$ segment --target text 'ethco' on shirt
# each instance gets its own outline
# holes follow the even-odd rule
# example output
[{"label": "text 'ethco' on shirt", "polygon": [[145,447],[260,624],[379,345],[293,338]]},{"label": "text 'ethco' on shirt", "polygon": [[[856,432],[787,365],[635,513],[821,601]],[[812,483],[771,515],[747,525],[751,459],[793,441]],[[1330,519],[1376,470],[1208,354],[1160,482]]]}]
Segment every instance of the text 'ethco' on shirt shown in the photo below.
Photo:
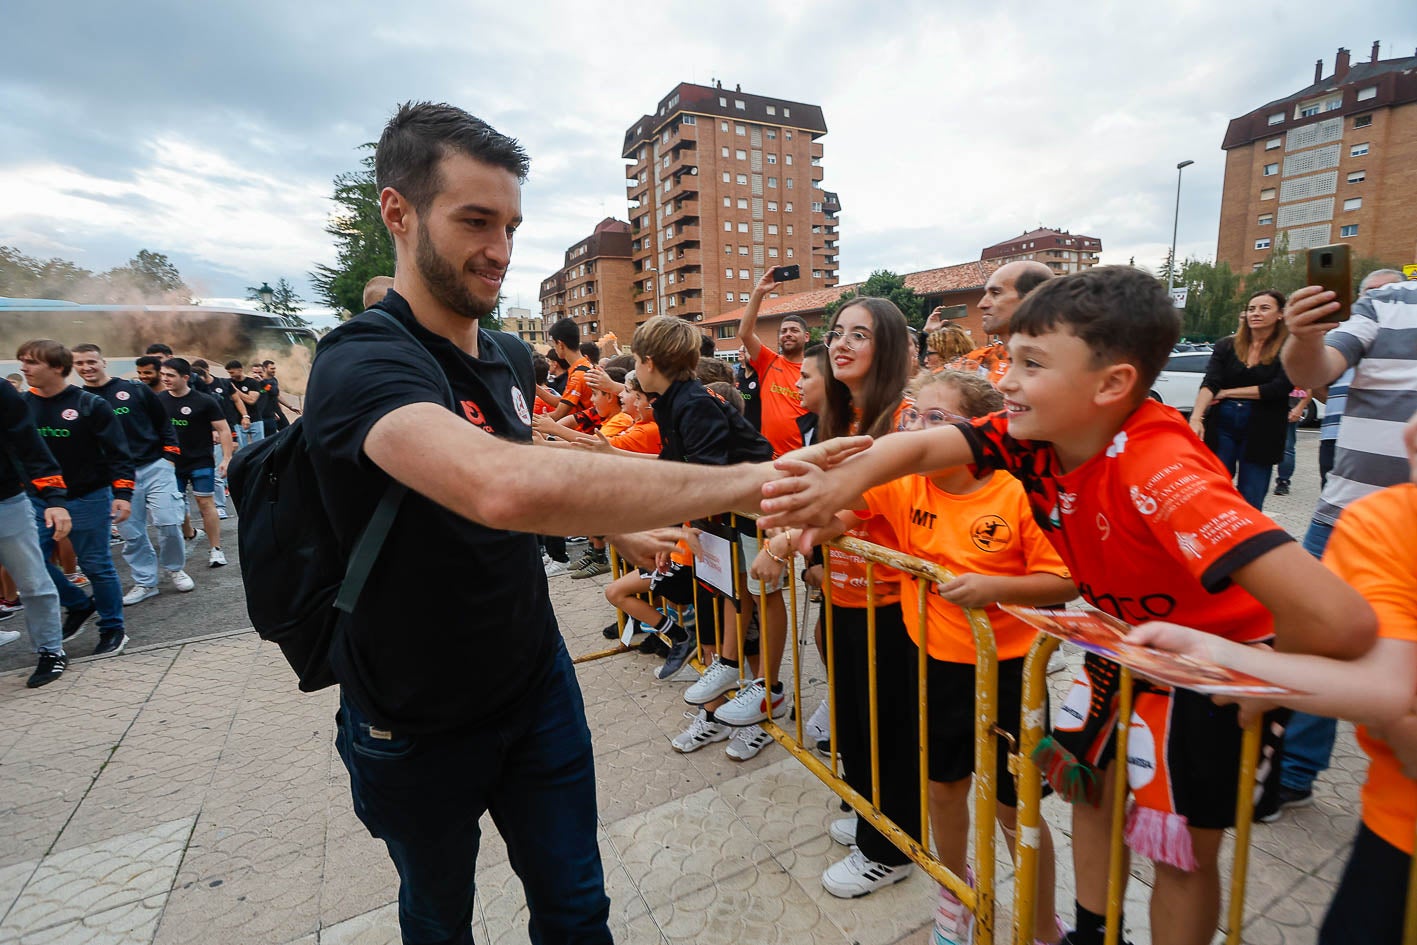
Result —
[{"label": "text 'ethco' on shirt", "polygon": [[37,431],[27,400],[11,384],[0,385],[0,456],[4,457],[0,462],[0,501],[12,498],[28,488],[50,507],[64,507],[67,491],[61,468]]},{"label": "text 'ethco' on shirt", "polygon": [[[547,675],[560,642],[535,536],[493,528],[463,517],[410,490],[403,501],[354,612],[343,619],[331,650],[331,666],[345,693],[378,726],[399,733],[451,731],[485,724],[529,708],[523,702]],[[406,302],[393,290],[376,307],[399,319],[418,340],[417,344],[375,316],[356,316],[322,338],[309,380],[303,424],[325,508],[343,553],[347,555],[391,480],[366,454],[363,447],[372,427],[388,414],[415,403],[447,408],[433,359],[446,375],[461,420],[502,439],[529,443],[531,437],[529,397],[520,387],[517,374],[487,330],[478,332],[478,358],[420,326]],[[475,483],[477,488],[512,488],[510,482]],[[439,568],[427,568],[428,554],[436,549]],[[510,349],[521,343],[504,335]],[[529,447],[525,462],[535,462]]]},{"label": "text 'ethco' on shirt", "polygon": [[25,395],[38,432],[59,464],[70,498],[78,498],[103,488],[112,487],[114,499],[131,500],[134,484],[135,470],[122,427],[112,409],[104,399],[71,385],[52,397],[44,397],[31,391]]},{"label": "text 'ethco' on shirt", "polygon": [[1230,578],[1232,573],[1293,538],[1242,499],[1216,457],[1196,438],[1179,412],[1148,399],[1129,416],[1110,445],[1071,472],[1064,473],[1054,448],[1047,442],[1018,440],[1008,435],[1008,416],[1002,411],[959,426],[973,449],[976,467],[1006,470],[1022,482],[1034,516],[1067,565],[1085,601],[1131,624],[1163,619],[1247,644],[1272,637],[1272,614]]},{"label": "text 'ethco' on shirt", "polygon": [[215,468],[213,430],[215,424],[226,420],[214,397],[190,389],[185,396],[179,397],[166,390],[159,399],[180,449],[180,455],[176,462],[176,468],[184,472],[202,469]]},{"label": "text 'ethco' on shirt", "polygon": [[751,361],[751,365],[758,378],[758,388],[762,433],[772,446],[774,458],[802,446],[802,433],[795,420],[807,412],[803,406],[797,384],[801,374],[801,363],[789,361],[762,344],[757,358]]},{"label": "text 'ethco' on shirt", "polygon": [[122,426],[135,467],[142,468],[162,458],[176,461],[178,445],[156,394],[145,383],[119,378],[110,378],[105,384],[95,387],[86,385],[83,389],[104,399],[110,406]]}]

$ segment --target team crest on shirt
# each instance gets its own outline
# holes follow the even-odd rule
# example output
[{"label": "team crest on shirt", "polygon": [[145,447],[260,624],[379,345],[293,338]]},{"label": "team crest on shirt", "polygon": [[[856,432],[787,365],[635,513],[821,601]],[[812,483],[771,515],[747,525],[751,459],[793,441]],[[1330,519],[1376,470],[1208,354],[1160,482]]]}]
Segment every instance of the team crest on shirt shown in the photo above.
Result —
[{"label": "team crest on shirt", "polygon": [[1130,488],[1130,495],[1133,502],[1138,511],[1145,516],[1149,516],[1155,514],[1158,509],[1158,504],[1154,498],[1148,494],[1141,491],[1135,485]]},{"label": "team crest on shirt", "polygon": [[61,415],[63,419],[71,421],[77,419],[79,415],[77,410],[70,408],[62,411]]},{"label": "team crest on shirt", "polygon": [[190,415],[192,411],[190,406],[182,406],[180,409],[180,413],[184,415]]},{"label": "team crest on shirt", "polygon": [[1071,515],[1075,510],[1075,506],[1077,499],[1077,494],[1069,493],[1060,491],[1058,497],[1062,514],[1067,515]]},{"label": "team crest on shirt", "polygon": [[519,418],[524,423],[529,425],[531,422],[531,417],[526,400],[522,392],[519,388],[514,386],[511,390],[512,398],[515,410]]},{"label": "team crest on shirt", "polygon": [[124,401],[130,399],[131,395],[127,390],[118,390],[115,395],[117,400]]},{"label": "team crest on shirt", "polygon": [[1012,536],[1012,530],[1008,523],[998,515],[989,514],[977,519],[971,528],[971,537],[975,545],[983,551],[993,553],[1002,550],[1009,542]]},{"label": "team crest on shirt", "polygon": [[1110,458],[1114,458],[1125,451],[1127,440],[1127,435],[1125,431],[1119,431],[1106,451],[1106,456]]}]

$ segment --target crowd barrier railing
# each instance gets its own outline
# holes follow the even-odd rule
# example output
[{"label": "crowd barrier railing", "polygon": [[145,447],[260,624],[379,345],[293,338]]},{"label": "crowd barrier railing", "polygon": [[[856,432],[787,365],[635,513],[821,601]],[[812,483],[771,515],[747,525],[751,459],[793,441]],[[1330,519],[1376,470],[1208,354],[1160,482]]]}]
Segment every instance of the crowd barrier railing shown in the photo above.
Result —
[{"label": "crowd barrier railing", "polygon": [[[964,609],[975,641],[975,766],[972,820],[974,885],[952,872],[932,853],[929,815],[928,648],[917,646],[919,744],[920,836],[903,829],[880,808],[879,712],[881,689],[876,669],[875,570],[878,564],[922,578],[913,616],[919,641],[927,640],[927,595],[933,584],[948,582],[955,575],[937,564],[859,539],[842,536],[830,546],[861,557],[866,561],[870,777],[870,797],[851,787],[840,770],[837,746],[836,649],[830,579],[822,581],[824,641],[831,742],[828,762],[822,761],[804,741],[801,658],[803,643],[797,575],[788,567],[783,584],[789,622],[787,642],[792,648],[792,704],[798,708],[791,731],[769,718],[760,725],[770,736],[933,879],[950,890],[975,917],[974,940],[979,945],[993,945],[996,936],[995,779],[999,738],[1009,741],[1008,771],[1016,778],[1018,802],[1014,851],[1013,942],[1019,945],[1033,943],[1041,855],[1043,775],[1033,756],[1047,731],[1047,664],[1060,641],[1041,633],[1025,660],[1020,732],[1017,743],[998,727],[998,663],[993,629],[984,610]],[[1116,759],[1111,769],[1114,780],[1107,900],[1107,945],[1121,942],[1120,916],[1128,874],[1124,835],[1128,790],[1126,757],[1133,702],[1133,675],[1123,667],[1120,674]],[[1240,944],[1262,722],[1257,718],[1245,728],[1237,794],[1233,865],[1226,922],[1226,945]],[[1417,872],[1412,871],[1404,945],[1417,945]],[[736,541],[730,545],[736,600],[745,600],[744,571]],[[715,649],[723,654],[725,634],[721,608],[713,608]],[[742,656],[747,622],[743,609],[736,609],[736,654]],[[576,658],[577,664],[630,651],[620,645]],[[760,629],[765,633],[768,594],[765,588],[757,596]],[[765,686],[770,692],[774,681],[770,660],[760,662]],[[624,574],[625,564],[611,549],[614,576]],[[746,659],[740,659],[740,682],[751,682]],[[623,631],[625,614],[617,609],[617,626]],[[659,601],[682,614],[682,607]]]}]

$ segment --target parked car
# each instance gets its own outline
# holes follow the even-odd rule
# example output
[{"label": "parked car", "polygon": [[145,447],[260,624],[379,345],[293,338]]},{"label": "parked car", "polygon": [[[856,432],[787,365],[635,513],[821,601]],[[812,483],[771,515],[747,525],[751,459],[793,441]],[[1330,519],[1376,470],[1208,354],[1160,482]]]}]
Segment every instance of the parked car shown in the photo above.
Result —
[{"label": "parked car", "polygon": [[[1174,350],[1154,383],[1150,394],[1152,398],[1175,408],[1188,417],[1196,400],[1212,351],[1207,350]],[[1300,427],[1317,427],[1322,419],[1325,405],[1316,400],[1311,400]]]}]

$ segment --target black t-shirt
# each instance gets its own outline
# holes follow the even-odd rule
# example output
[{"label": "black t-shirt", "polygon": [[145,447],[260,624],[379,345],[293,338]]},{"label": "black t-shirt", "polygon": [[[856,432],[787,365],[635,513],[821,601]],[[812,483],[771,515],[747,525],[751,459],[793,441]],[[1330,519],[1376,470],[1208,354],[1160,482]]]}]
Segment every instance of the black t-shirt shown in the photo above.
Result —
[{"label": "black t-shirt", "polygon": [[[240,380],[229,380],[228,384],[233,392],[252,393],[260,393],[260,381],[250,376],[245,376]],[[259,395],[255,402],[247,403],[243,402],[246,414],[251,420],[254,425],[260,417],[261,399]],[[233,410],[236,414],[237,426],[239,426],[241,414],[237,411],[233,400]]]},{"label": "black t-shirt", "polygon": [[734,369],[734,384],[744,401],[744,416],[755,429],[761,430],[761,413],[762,407],[758,375],[747,362],[739,362]]},{"label": "black t-shirt", "polygon": [[[560,638],[534,536],[489,528],[461,517],[411,491],[404,500],[353,614],[344,617],[331,650],[331,665],[345,695],[382,728],[413,732],[453,730],[536,708],[521,704],[549,669]],[[401,320],[428,350],[423,350],[375,315],[362,315],[337,327],[321,341],[305,397],[304,427],[325,507],[344,554],[348,554],[391,479],[365,456],[363,444],[373,424],[390,412],[412,403],[446,403],[429,351],[445,372],[459,406],[458,415],[493,434],[517,441],[530,441],[530,408],[510,364],[485,330],[480,334],[478,360],[418,325],[405,301],[392,290],[378,306]],[[517,470],[509,468],[503,481],[478,484],[485,489],[511,488]]]},{"label": "black t-shirt", "polygon": [[110,378],[108,382],[98,387],[85,386],[84,390],[99,396],[109,403],[123,428],[135,466],[141,468],[163,458],[175,461],[178,448],[176,440],[171,434],[168,419],[159,402],[158,397],[145,383],[118,378]]},{"label": "black t-shirt", "polygon": [[278,380],[274,378],[267,378],[258,382],[261,395],[255,407],[258,416],[264,420],[274,420],[277,408],[279,392]]},{"label": "black t-shirt", "polygon": [[51,398],[28,392],[24,395],[39,433],[59,464],[70,498],[79,498],[105,487],[112,487],[114,499],[130,500],[133,492],[135,471],[123,429],[113,410],[104,399],[71,385]]},{"label": "black t-shirt", "polygon": [[215,398],[222,410],[224,417],[234,430],[239,424],[240,416],[232,399],[234,389],[233,383],[229,378],[213,376],[209,388],[208,393]]},{"label": "black t-shirt", "polygon": [[159,400],[166,413],[180,449],[180,455],[175,466],[183,472],[215,467],[213,448],[213,424],[225,419],[219,405],[210,395],[191,390],[186,396],[178,397],[167,391],[162,394]]}]

